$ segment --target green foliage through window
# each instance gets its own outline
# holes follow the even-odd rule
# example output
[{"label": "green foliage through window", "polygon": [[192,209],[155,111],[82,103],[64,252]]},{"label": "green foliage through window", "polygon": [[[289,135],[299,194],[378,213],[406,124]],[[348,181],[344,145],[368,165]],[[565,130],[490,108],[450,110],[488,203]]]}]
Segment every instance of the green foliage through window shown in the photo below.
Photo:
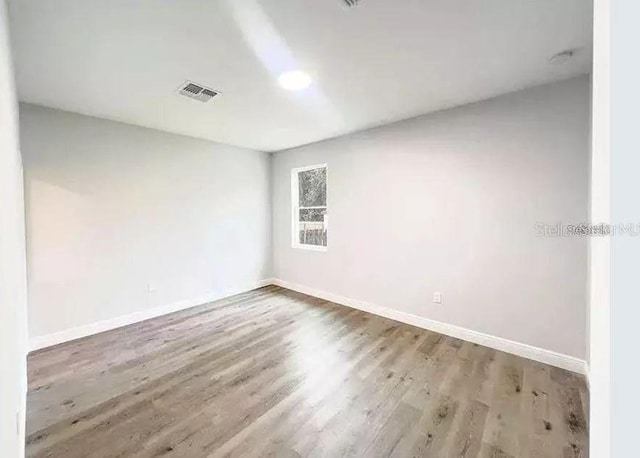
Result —
[{"label": "green foliage through window", "polygon": [[326,180],[327,170],[324,166],[323,168],[314,169],[303,171],[298,173],[299,203],[299,207],[311,207],[326,206]]},{"label": "green foliage through window", "polygon": [[296,206],[294,214],[294,230],[297,234],[297,243],[301,245],[327,247],[328,212],[327,207],[327,171],[326,166],[298,171],[293,175],[295,187],[297,184],[298,202],[293,202]]}]

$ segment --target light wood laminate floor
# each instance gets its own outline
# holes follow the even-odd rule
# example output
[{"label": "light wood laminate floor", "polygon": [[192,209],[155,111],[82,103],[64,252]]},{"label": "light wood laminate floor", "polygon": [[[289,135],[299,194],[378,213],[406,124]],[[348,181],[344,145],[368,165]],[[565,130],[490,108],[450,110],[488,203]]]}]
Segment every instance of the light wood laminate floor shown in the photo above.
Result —
[{"label": "light wood laminate floor", "polygon": [[87,457],[323,456],[398,457],[574,457],[587,455],[587,393],[583,378],[569,372],[276,287],[270,286],[217,302],[39,351],[28,356],[29,378],[27,431],[27,456],[68,458]]}]

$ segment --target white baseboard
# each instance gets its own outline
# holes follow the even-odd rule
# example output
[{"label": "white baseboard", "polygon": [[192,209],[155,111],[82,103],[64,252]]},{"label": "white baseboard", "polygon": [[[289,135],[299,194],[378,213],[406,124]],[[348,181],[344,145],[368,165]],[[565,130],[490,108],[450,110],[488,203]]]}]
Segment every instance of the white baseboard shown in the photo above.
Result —
[{"label": "white baseboard", "polygon": [[117,328],[178,311],[201,305],[272,284],[279,286],[397,321],[467,341],[568,370],[588,376],[588,366],[586,361],[566,355],[445,323],[360,300],[351,298],[278,279],[265,279],[254,283],[217,292],[196,298],[173,303],[54,333],[35,337],[29,339],[29,351],[33,351]]},{"label": "white baseboard", "polygon": [[278,279],[274,279],[273,284],[292,290],[394,320],[463,340],[467,341],[557,367],[581,374],[586,375],[586,362],[580,359],[529,345],[494,336],[434,320],[360,300],[354,299],[324,291]]},{"label": "white baseboard", "polygon": [[265,279],[260,281],[245,285],[219,291],[195,298],[176,302],[169,304],[89,324],[41,336],[29,338],[29,351],[34,351],[69,341],[121,327],[160,316],[197,306],[269,285],[274,284],[274,279]]},{"label": "white baseboard", "polygon": [[584,374],[587,387],[590,391],[590,367],[588,362],[584,360],[583,365],[583,369],[582,373]]}]

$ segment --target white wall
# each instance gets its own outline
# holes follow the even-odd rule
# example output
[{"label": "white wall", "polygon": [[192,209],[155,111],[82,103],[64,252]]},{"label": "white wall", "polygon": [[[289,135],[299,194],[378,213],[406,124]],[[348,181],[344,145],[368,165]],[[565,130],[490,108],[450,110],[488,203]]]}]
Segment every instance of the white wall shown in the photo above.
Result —
[{"label": "white wall", "polygon": [[[611,401],[610,384],[611,316],[610,312],[611,300],[610,275],[611,242],[609,237],[591,237],[589,249],[589,301],[588,351],[590,396],[590,457],[606,458],[611,456],[610,443],[610,417]],[[595,224],[611,222],[610,207],[611,192],[610,159],[610,131],[609,122],[610,76],[609,72],[611,44],[609,36],[610,32],[610,23],[609,0],[594,0],[594,48],[592,82],[592,112],[590,190],[590,219]],[[630,14],[629,30],[637,30],[636,22],[637,14]],[[631,193],[632,205],[637,212],[637,193]],[[624,402],[629,402],[631,393],[636,391],[635,387],[629,392],[624,392]],[[625,360],[626,364],[635,357],[635,345],[631,344],[629,349],[634,355]],[[635,424],[634,418],[637,410],[631,407],[632,416],[629,420],[629,425]],[[632,456],[635,445],[626,452],[615,456]],[[635,120],[635,111],[636,101],[633,101],[634,111],[630,118]],[[631,272],[637,284],[637,269]],[[631,320],[632,326],[637,329],[637,320]],[[636,181],[637,164],[632,170]],[[637,88],[637,79],[630,87]],[[628,45],[635,45],[635,41],[631,40]],[[624,430],[626,424],[618,425]],[[630,441],[635,436],[631,432]],[[637,151],[633,149],[632,154],[636,155]],[[635,60],[630,53],[629,59]],[[629,86],[624,94],[628,94]]]},{"label": "white wall", "polygon": [[18,141],[18,117],[9,42],[5,0],[0,0],[0,456],[8,458],[24,457],[24,418],[26,394],[26,283],[25,260],[23,188],[22,167]]},{"label": "white wall", "polygon": [[[251,285],[270,276],[271,221],[268,154],[261,153],[70,113],[23,104],[20,108],[22,148],[25,166],[29,291],[29,334],[32,338],[116,317]],[[155,291],[148,292],[149,282]]]},{"label": "white wall", "polygon": [[[594,433],[603,435],[593,439],[602,448],[610,437],[611,457],[638,456],[637,424],[640,407],[640,393],[638,389],[638,352],[640,313],[640,233],[634,236],[620,234],[610,238],[610,281],[607,300],[592,305],[593,316],[605,318],[594,330],[592,351],[598,351],[593,360],[597,386],[591,397],[599,397],[591,413],[598,414]],[[610,184],[610,218],[613,225],[640,224],[640,182],[638,174],[640,170],[640,138],[638,130],[638,105],[640,101],[640,63],[637,58],[637,44],[640,37],[638,22],[640,15],[640,2],[631,0],[610,1],[610,27],[610,42],[602,41],[599,46],[608,45],[610,52],[610,66],[606,67],[608,79],[599,82],[608,86],[599,88],[609,95],[609,113],[611,126],[607,144],[601,144],[609,160]],[[603,423],[610,416],[610,425]]]},{"label": "white wall", "polygon": [[[283,280],[361,300],[579,358],[585,358],[585,335],[587,240],[583,238],[539,238],[534,231],[535,223],[575,223],[588,221],[589,79],[582,77],[523,91],[486,101],[275,154],[272,167],[274,275]],[[329,246],[327,253],[291,248],[290,168],[326,162],[328,166]],[[431,301],[435,290],[444,293],[444,303],[438,306]]]}]

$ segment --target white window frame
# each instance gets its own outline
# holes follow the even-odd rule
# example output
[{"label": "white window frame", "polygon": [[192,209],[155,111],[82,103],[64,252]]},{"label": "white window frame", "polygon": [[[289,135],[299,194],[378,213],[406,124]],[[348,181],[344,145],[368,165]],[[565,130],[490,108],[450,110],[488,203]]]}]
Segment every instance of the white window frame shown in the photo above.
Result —
[{"label": "white window frame", "polygon": [[291,208],[292,212],[291,219],[291,232],[292,248],[295,248],[314,251],[326,252],[328,248],[328,235],[327,238],[327,246],[313,245],[303,244],[299,242],[299,220],[299,197],[298,174],[305,171],[322,168],[326,169],[326,183],[327,201],[325,207],[301,207],[305,209],[310,208],[329,208],[329,188],[328,190],[329,178],[328,167],[326,163],[296,168],[291,169]]}]

